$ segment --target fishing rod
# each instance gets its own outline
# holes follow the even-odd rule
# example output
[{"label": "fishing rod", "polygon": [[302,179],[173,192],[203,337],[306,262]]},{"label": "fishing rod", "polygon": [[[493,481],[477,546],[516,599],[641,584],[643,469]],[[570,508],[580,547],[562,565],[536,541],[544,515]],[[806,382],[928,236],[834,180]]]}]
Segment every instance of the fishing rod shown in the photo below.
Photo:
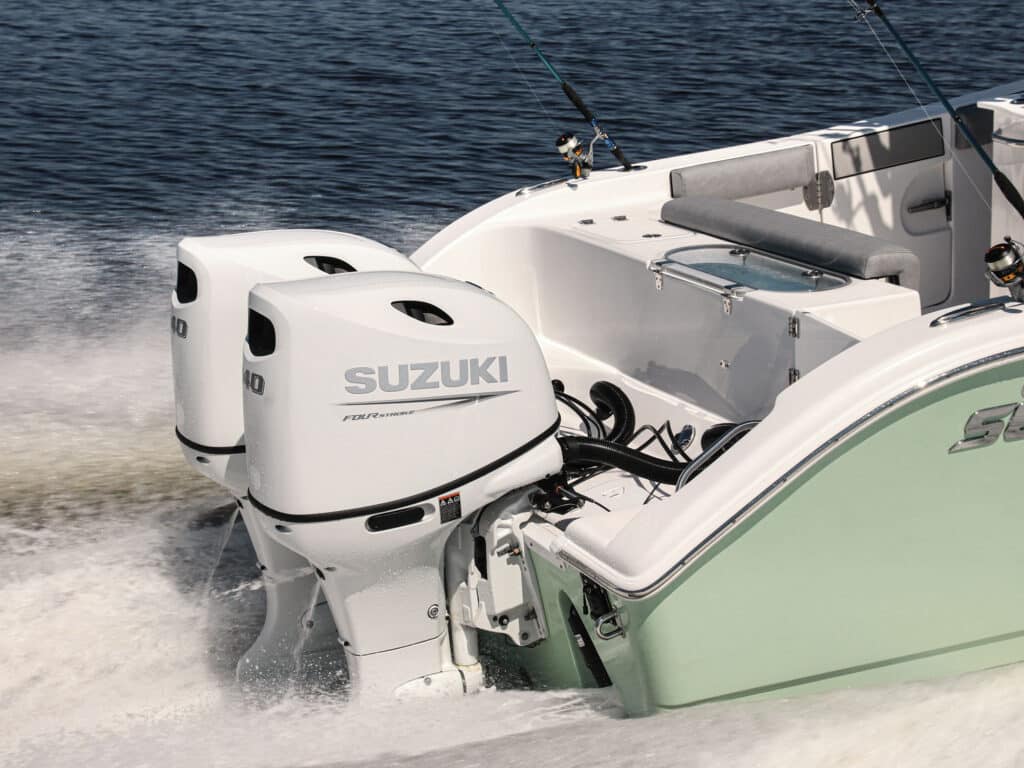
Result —
[{"label": "fishing rod", "polygon": [[589,171],[595,142],[600,139],[623,167],[624,172],[631,170],[634,166],[626,157],[622,150],[606,131],[602,127],[593,113],[569,82],[562,77],[537,44],[519,22],[502,0],[494,0],[498,7],[523,39],[537,55],[549,72],[560,85],[564,93],[593,129],[595,135],[590,144],[590,149],[586,156],[582,156],[582,148],[574,135],[566,134],[560,137],[555,143],[565,159],[574,164],[574,173],[576,177],[585,176]]},{"label": "fishing rod", "polygon": [[950,116],[961,133],[992,173],[996,184],[1011,206],[1024,218],[1024,198],[1005,174],[998,168],[957,111],[946,98],[902,37],[894,27],[877,0],[867,0],[869,8],[864,14],[871,13],[877,17],[887,29],[915,69]]},{"label": "fishing rod", "polygon": [[[867,15],[872,14],[878,18],[890,33],[907,58],[949,115],[960,132],[992,173],[995,183],[1010,205],[1024,218],[1024,199],[1010,180],[997,166],[967,125],[961,116],[944,95],[905,41],[892,24],[877,0],[867,0],[869,10],[858,10],[860,19],[867,22]],[[1002,242],[992,246],[985,254],[984,259],[988,278],[997,286],[1008,289],[1012,298],[1018,301],[1024,301],[1024,245],[1007,235]]]}]

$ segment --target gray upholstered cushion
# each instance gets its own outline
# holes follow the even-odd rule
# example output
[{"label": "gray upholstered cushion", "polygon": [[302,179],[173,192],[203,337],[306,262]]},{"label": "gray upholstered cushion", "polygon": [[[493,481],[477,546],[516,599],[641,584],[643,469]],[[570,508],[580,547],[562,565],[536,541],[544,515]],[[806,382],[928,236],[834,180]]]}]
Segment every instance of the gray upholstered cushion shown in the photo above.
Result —
[{"label": "gray upholstered cushion", "polygon": [[814,182],[815,166],[813,147],[807,145],[782,149],[697,165],[673,170],[670,174],[671,193],[673,197],[686,197],[697,196],[733,199],[750,197],[788,189],[798,189]]},{"label": "gray upholstered cushion", "polygon": [[918,290],[920,281],[920,267],[917,255],[905,247],[846,229],[730,200],[706,197],[685,197],[668,201],[662,208],[662,219],[668,223],[710,235],[730,242],[782,256],[838,273],[865,279],[897,277],[901,285]]}]

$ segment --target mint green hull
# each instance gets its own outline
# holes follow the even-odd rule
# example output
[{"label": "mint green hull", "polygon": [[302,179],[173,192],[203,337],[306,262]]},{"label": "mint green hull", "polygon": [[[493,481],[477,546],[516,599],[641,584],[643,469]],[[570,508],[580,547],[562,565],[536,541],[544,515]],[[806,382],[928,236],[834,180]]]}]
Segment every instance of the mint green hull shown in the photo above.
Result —
[{"label": "mint green hull", "polygon": [[[624,620],[625,636],[600,641],[588,616],[583,620],[609,675],[631,715],[719,699],[783,695],[855,685],[885,683],[953,674],[1024,660],[1024,505],[1021,501],[1024,443],[1001,439],[987,447],[950,454],[947,449],[963,435],[965,420],[978,409],[1020,402],[1024,363],[1016,362],[946,384],[892,410],[837,447],[777,493],[657,594],[642,600],[612,599]],[[569,604],[584,614],[580,574],[570,568],[561,569],[534,557],[552,640],[521,654],[528,672],[541,657],[549,684],[587,684],[575,646],[559,630],[567,626]]]}]

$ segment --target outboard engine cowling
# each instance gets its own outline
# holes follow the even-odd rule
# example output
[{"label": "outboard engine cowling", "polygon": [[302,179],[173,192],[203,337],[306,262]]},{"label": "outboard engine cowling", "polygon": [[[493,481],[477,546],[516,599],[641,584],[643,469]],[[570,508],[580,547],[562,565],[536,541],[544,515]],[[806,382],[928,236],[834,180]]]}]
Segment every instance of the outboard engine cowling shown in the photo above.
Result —
[{"label": "outboard engine cowling", "polygon": [[454,525],[494,499],[560,470],[563,461],[556,438],[558,414],[546,364],[531,330],[515,312],[486,291],[461,281],[421,274],[375,272],[346,278],[260,285],[251,292],[249,340],[245,353],[245,420],[251,501],[269,534],[316,566],[346,652],[355,694],[390,693],[404,684],[438,684],[451,671],[450,685],[462,688],[449,658],[441,568],[444,545]]},{"label": "outboard engine cowling", "polygon": [[244,453],[241,374],[241,352],[246,331],[248,291],[259,282],[308,279],[331,274],[379,269],[419,271],[404,255],[384,245],[355,235],[320,230],[276,230],[270,231],[183,239],[178,246],[177,282],[172,295],[171,335],[176,407],[176,431],[187,461],[198,471],[242,496],[246,487]]},{"label": "outboard engine cowling", "polygon": [[[314,230],[279,230],[208,237],[186,238],[178,246],[178,278],[172,297],[171,331],[176,407],[176,430],[184,455],[192,467],[242,498],[248,485],[243,432],[242,389],[242,354],[246,334],[248,293],[255,284],[266,281],[303,280],[339,275],[330,279],[345,280],[349,274],[379,269],[419,271],[402,253],[356,235]],[[259,561],[266,597],[266,618],[262,632],[238,663],[238,678],[244,685],[274,685],[293,672],[296,662],[295,648],[314,621],[310,606],[319,587],[310,563],[264,533],[247,498],[240,499],[240,511]],[[331,618],[318,611],[315,633],[335,634]]]}]

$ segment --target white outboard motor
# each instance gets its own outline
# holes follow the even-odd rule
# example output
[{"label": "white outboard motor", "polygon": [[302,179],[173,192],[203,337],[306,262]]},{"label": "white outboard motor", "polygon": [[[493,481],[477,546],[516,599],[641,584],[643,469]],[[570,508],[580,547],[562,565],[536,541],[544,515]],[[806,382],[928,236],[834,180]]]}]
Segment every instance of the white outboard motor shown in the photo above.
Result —
[{"label": "white outboard motor", "polygon": [[[274,683],[291,672],[295,664],[295,648],[310,621],[318,585],[308,561],[266,536],[259,524],[254,526],[252,508],[244,498],[247,486],[242,400],[242,358],[250,289],[259,282],[313,279],[331,274],[347,280],[348,273],[378,269],[419,271],[405,256],[386,246],[354,235],[314,230],[281,230],[185,239],[179,244],[177,281],[172,297],[171,331],[176,407],[176,432],[187,460],[197,470],[230,491],[237,498],[261,568],[267,601],[264,631],[238,663],[238,678],[247,684]],[[333,635],[331,617],[325,612],[317,617],[316,626]]]},{"label": "white outboard motor", "polygon": [[467,677],[480,671],[459,669],[452,662],[447,630],[442,564],[445,543],[453,527],[491,501],[561,470],[563,459],[557,439],[558,414],[547,367],[531,330],[516,313],[488,292],[465,282],[421,274],[376,272],[344,278],[261,285],[252,290],[245,361],[245,431],[248,453],[250,499],[269,535],[309,560],[316,568],[346,651],[354,696],[399,694],[425,687],[462,691]]},{"label": "white outboard motor", "polygon": [[187,460],[195,469],[239,496],[244,496],[247,484],[244,455],[241,373],[241,353],[245,335],[248,293],[256,283],[307,279],[332,274],[372,270],[419,271],[404,255],[382,244],[350,234],[313,230],[277,230],[271,231],[183,239],[179,244],[177,281],[172,296],[171,332],[176,410],[176,432]]}]

